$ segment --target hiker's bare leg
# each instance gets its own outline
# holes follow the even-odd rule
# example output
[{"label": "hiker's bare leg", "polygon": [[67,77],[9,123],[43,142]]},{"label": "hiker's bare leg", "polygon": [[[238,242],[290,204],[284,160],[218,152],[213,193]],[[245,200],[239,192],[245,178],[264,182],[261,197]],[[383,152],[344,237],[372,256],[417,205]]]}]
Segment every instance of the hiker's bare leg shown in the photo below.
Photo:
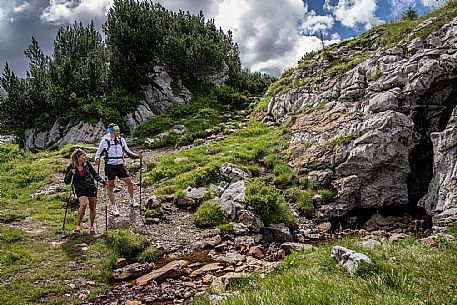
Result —
[{"label": "hiker's bare leg", "polygon": [[114,186],[115,186],[114,181],[115,180],[108,180],[108,195],[110,203],[113,204],[115,203]]},{"label": "hiker's bare leg", "polygon": [[96,197],[89,197],[88,199],[89,203],[90,215],[90,227],[92,227],[94,226],[94,222],[96,214]]},{"label": "hiker's bare leg", "polygon": [[128,177],[120,179],[127,185],[128,189],[128,191],[130,198],[133,198],[134,190],[133,182],[132,181],[130,177]]},{"label": "hiker's bare leg", "polygon": [[88,202],[88,197],[84,196],[80,196],[82,197],[79,197],[80,206],[78,210],[77,219],[77,226],[80,226],[82,220],[85,214],[85,210]]}]

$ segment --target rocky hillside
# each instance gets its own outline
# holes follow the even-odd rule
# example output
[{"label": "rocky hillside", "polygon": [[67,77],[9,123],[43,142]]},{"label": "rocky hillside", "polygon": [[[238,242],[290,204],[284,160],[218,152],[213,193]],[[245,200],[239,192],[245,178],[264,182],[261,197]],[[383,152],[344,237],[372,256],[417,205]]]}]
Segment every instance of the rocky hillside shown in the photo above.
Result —
[{"label": "rocky hillside", "polygon": [[[145,99],[141,101],[135,111],[129,113],[122,118],[125,123],[132,133],[139,125],[157,115],[162,114],[170,107],[176,105],[183,105],[189,103],[192,99],[191,94],[187,88],[183,86],[181,82],[173,80],[166,71],[163,66],[156,66],[150,76],[150,82],[145,88],[144,93]],[[73,121],[64,125],[57,119],[50,130],[38,130],[35,128],[26,129],[25,133],[25,146],[31,150],[48,148],[56,143],[59,148],[71,143],[96,143],[107,128],[101,119],[95,124],[91,124],[83,121],[79,122]],[[227,73],[219,76],[213,81],[222,81],[227,77]]]},{"label": "rocky hillside", "polygon": [[290,163],[295,169],[307,173],[308,177],[319,183],[330,184],[336,192],[335,200],[319,207],[321,220],[341,221],[355,215],[359,220],[375,211],[400,210],[418,211],[422,209],[431,216],[435,227],[445,227],[457,221],[455,162],[456,158],[457,74],[457,7],[454,3],[432,15],[413,22],[403,21],[374,28],[360,37],[303,57],[298,66],[286,72],[281,79],[270,87],[271,99],[268,106],[268,112],[279,125],[291,118],[291,137],[288,148],[293,157]]}]

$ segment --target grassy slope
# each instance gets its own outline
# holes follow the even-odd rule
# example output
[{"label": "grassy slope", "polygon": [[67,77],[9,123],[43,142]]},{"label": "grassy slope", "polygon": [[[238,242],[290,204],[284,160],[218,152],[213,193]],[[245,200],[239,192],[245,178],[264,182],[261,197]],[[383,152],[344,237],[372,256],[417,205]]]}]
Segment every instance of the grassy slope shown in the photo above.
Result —
[{"label": "grassy slope", "polygon": [[[51,182],[55,173],[62,172],[66,166],[61,159],[68,150],[52,153],[47,152],[14,156],[18,147],[11,145],[0,146],[0,195],[0,304],[70,304],[79,303],[78,299],[66,297],[65,293],[71,293],[70,282],[79,286],[91,280],[97,283],[86,287],[94,296],[107,289],[110,272],[116,257],[115,251],[99,240],[91,241],[84,238],[59,242],[58,237],[62,235],[61,228],[64,215],[63,207],[68,196],[57,195],[49,197],[43,196],[33,199],[31,195]],[[69,211],[67,228],[74,226],[74,214]],[[89,249],[83,254],[76,244],[87,243]]]},{"label": "grassy slope", "polygon": [[[284,262],[273,275],[260,280],[253,277],[237,288],[241,290],[241,294],[218,304],[227,305],[251,305],[260,304],[264,305],[289,304],[384,304],[388,305],[397,304],[457,304],[457,276],[455,272],[457,265],[457,242],[441,241],[437,247],[430,248],[412,237],[404,241],[393,244],[385,243],[380,247],[373,250],[363,250],[356,246],[356,239],[347,239],[333,242],[328,245],[321,245],[317,249],[306,252],[296,252],[287,257]],[[351,276],[330,257],[331,247],[336,244],[345,246],[368,255],[373,260],[373,266],[359,271],[356,275]],[[208,304],[208,299],[202,297],[195,304]]]}]

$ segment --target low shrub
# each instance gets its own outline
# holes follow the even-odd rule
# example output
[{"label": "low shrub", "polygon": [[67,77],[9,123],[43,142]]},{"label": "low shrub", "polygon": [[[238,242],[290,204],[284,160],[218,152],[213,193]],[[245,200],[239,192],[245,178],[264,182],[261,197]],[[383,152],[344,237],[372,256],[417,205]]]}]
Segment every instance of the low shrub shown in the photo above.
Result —
[{"label": "low shrub", "polygon": [[126,230],[119,230],[118,232],[114,232],[110,231],[105,233],[104,237],[105,236],[111,248],[120,256],[127,258],[133,258],[139,253],[145,250],[150,244],[149,240],[146,236],[132,233]]},{"label": "low shrub", "polygon": [[299,208],[306,217],[310,217],[314,212],[315,209],[312,198],[314,194],[312,190],[307,190],[305,191],[297,191],[296,194],[296,198],[297,204]]},{"label": "low shrub", "polygon": [[258,177],[257,178],[247,179],[246,182],[246,187],[245,200],[248,205],[253,208],[256,213],[260,215],[263,221],[267,224],[280,221],[284,222],[286,225],[291,226],[294,222],[293,216],[289,206],[284,201],[280,194],[279,190],[274,186],[270,185],[265,185],[264,181]]},{"label": "low shrub", "polygon": [[139,254],[137,255],[136,260],[137,262],[142,263],[148,263],[153,262],[156,258],[156,253],[157,249],[154,247],[151,246],[147,248]]},{"label": "low shrub", "polygon": [[223,234],[228,234],[233,233],[233,223],[223,223],[225,224],[220,224],[218,227],[222,235]]},{"label": "low shrub", "polygon": [[198,208],[196,212],[196,218],[198,226],[212,226],[217,225],[224,224],[228,222],[228,215],[222,209],[219,203],[206,201],[201,204]]}]

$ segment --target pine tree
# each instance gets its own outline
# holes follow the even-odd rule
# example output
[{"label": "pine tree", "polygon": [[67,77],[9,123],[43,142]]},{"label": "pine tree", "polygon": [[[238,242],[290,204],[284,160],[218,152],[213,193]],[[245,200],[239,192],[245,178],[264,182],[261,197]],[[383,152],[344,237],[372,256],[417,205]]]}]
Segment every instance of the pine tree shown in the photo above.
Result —
[{"label": "pine tree", "polygon": [[415,9],[410,5],[407,10],[403,13],[402,18],[402,20],[407,20],[412,21],[418,19],[418,15]]}]

